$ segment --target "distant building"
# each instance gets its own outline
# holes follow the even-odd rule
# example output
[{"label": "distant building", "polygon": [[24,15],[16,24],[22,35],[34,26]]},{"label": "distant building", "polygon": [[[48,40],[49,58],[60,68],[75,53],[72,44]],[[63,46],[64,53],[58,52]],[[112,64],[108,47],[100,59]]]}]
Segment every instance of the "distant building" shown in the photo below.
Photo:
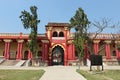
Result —
[{"label": "distant building", "polygon": [[[69,25],[68,23],[48,23],[45,28],[46,28],[46,33],[44,34],[38,34],[37,37],[37,52],[36,56],[42,60],[43,62],[47,62],[49,66],[50,65],[72,65],[72,63],[76,62],[77,58],[77,54],[76,53],[74,44],[72,43],[74,34],[70,32]],[[29,34],[17,33],[0,33],[0,56],[4,56],[6,60],[24,60],[33,59],[32,53],[30,51],[27,45],[27,44],[29,41]],[[110,65],[111,64],[118,64],[118,60],[120,59],[120,52],[117,48],[116,46],[120,43],[119,36],[118,34],[114,34],[114,36],[111,34],[99,34],[93,41],[92,43],[93,47],[94,54],[97,55],[98,55],[99,48],[103,46],[103,50],[102,48],[99,54],[103,55],[103,60],[106,64]],[[85,59],[89,58],[89,54],[90,54],[87,46],[90,46],[88,45],[87,45],[84,50],[85,54]],[[92,38],[96,35],[91,33],[89,37]],[[116,39],[116,40],[114,39],[115,37]]]}]

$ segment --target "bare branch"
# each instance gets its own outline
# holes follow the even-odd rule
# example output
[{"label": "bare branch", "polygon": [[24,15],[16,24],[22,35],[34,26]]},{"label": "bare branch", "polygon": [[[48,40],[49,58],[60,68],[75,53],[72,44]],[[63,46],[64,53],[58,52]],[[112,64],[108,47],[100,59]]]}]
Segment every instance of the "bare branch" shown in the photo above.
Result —
[{"label": "bare branch", "polygon": [[[108,28],[113,28],[120,27],[120,22],[116,23],[118,24],[114,24],[111,22],[112,20],[113,19],[103,18],[101,20],[97,21],[96,20],[92,23],[91,24],[92,27],[96,27],[97,28],[94,35],[93,33],[92,35],[92,39],[90,39],[92,43],[93,39],[95,39],[97,36],[98,35],[105,29]],[[103,44],[98,51],[98,54],[104,49],[105,45],[106,44]],[[114,40],[119,38],[119,34],[118,36],[111,33],[113,37],[111,38]],[[94,45],[91,43],[89,43],[90,47],[88,49],[93,50],[91,49],[92,47],[90,46]]]},{"label": "bare branch", "polygon": [[96,20],[91,24],[92,26],[97,28],[97,29],[95,33],[95,35],[93,39],[97,37],[96,36],[100,33],[106,28],[111,28],[120,27],[120,22],[119,22],[116,24],[111,24],[112,22],[111,23],[112,19],[107,18],[103,18],[99,21],[96,21]]}]

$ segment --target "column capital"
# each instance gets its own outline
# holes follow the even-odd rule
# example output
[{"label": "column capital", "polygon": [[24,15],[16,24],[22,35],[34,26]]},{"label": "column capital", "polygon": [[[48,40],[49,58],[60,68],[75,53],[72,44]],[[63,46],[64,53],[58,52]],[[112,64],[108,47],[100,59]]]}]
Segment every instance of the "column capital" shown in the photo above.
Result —
[{"label": "column capital", "polygon": [[68,44],[72,44],[73,42],[73,40],[68,40],[67,42]]},{"label": "column capital", "polygon": [[49,43],[49,40],[41,40],[43,44],[44,43]]},{"label": "column capital", "polygon": [[11,42],[13,40],[9,39],[4,39],[4,42]]},{"label": "column capital", "polygon": [[99,40],[93,40],[94,43],[99,43],[101,41]]},{"label": "column capital", "polygon": [[52,30],[53,27],[46,27],[47,30]]},{"label": "column capital", "polygon": [[111,42],[111,40],[105,40],[104,42],[108,44],[112,43]]},{"label": "column capital", "polygon": [[28,39],[27,41],[29,42],[32,41]]},{"label": "column capital", "polygon": [[68,30],[69,28],[65,26],[64,29],[64,30]]},{"label": "column capital", "polygon": [[17,39],[18,43],[21,43],[25,41],[23,40],[18,40]]},{"label": "column capital", "polygon": [[115,43],[116,44],[120,43],[120,41],[116,40]]}]

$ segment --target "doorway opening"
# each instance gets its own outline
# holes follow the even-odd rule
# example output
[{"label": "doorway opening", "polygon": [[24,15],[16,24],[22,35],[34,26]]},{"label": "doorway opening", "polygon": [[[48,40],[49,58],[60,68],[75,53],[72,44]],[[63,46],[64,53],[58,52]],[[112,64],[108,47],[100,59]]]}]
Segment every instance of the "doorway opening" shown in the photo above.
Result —
[{"label": "doorway opening", "polygon": [[55,46],[57,47],[53,48],[52,53],[52,65],[64,65],[64,51],[62,47],[60,46]]}]

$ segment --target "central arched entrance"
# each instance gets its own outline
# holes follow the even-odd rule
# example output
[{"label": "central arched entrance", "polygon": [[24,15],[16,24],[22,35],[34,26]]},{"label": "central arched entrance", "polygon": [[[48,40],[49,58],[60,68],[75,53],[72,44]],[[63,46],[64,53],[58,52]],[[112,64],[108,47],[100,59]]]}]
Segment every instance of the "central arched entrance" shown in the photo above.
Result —
[{"label": "central arched entrance", "polygon": [[63,48],[59,47],[61,46],[55,46],[57,47],[53,48],[52,53],[52,65],[64,65],[64,52]]}]

